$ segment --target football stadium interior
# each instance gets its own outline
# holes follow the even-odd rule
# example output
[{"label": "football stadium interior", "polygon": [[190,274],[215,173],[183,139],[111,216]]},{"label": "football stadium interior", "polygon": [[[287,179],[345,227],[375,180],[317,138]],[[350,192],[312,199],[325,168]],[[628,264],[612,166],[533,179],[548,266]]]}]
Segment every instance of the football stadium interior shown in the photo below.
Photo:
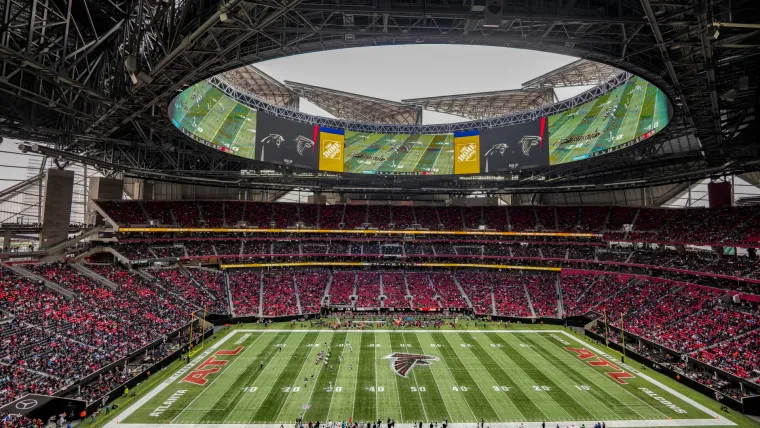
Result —
[{"label": "football stadium interior", "polygon": [[0,424],[0,428],[85,427],[383,428],[760,427],[760,141],[756,116],[760,84],[760,4],[755,0],[93,0],[0,0]]}]

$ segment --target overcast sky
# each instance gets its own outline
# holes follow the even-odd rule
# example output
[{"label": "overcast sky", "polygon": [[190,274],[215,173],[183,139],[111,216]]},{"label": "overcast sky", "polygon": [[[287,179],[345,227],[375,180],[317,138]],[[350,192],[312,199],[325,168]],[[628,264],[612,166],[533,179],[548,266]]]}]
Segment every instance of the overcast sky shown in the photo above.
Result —
[{"label": "overcast sky", "polygon": [[[350,48],[292,56],[255,64],[260,69],[281,82],[286,80],[302,83],[395,101],[412,98],[513,89],[519,89],[522,83],[576,60],[574,57],[520,49],[496,47],[452,45],[429,45],[425,44]],[[462,119],[454,116],[426,111],[422,116],[425,124],[458,121]],[[300,100],[301,111],[316,115],[331,116],[306,100]],[[588,87],[558,89],[557,93],[560,100],[571,97],[589,88]]]}]

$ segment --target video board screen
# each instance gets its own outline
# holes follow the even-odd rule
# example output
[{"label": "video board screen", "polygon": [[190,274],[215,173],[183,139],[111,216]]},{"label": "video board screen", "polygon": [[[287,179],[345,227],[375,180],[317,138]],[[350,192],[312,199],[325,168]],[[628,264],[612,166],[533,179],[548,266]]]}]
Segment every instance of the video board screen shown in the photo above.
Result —
[{"label": "video board screen", "polygon": [[380,134],[345,131],[344,172],[366,174],[399,174],[440,175],[453,174],[454,160],[453,134]]},{"label": "video board screen", "polygon": [[481,172],[486,173],[501,172],[548,166],[549,158],[549,138],[546,117],[532,121],[499,128],[484,129],[480,131],[480,158]]},{"label": "video board screen", "polygon": [[664,128],[672,116],[672,107],[666,95],[654,85],[639,77],[634,77],[626,83],[596,99],[549,117],[550,151],[550,165],[556,165],[581,160],[604,154],[630,146],[652,136]]},{"label": "video board screen", "polygon": [[651,137],[667,125],[673,114],[671,105],[666,95],[654,85],[639,77],[632,77],[629,81],[599,97],[571,109],[541,119],[499,128],[484,128],[454,133],[428,134],[382,134],[323,128],[263,113],[236,101],[208,82],[202,81],[181,92],[169,106],[169,118],[177,128],[190,138],[209,147],[244,158],[323,171],[365,174],[394,174],[439,175],[488,173],[512,171],[563,164],[595,157],[631,146]]},{"label": "video board screen", "polygon": [[317,144],[319,136],[319,126],[297,122],[284,118],[277,117],[267,113],[259,112],[257,119],[258,148],[254,159],[264,162],[307,168],[315,170],[319,169],[319,153],[317,149]]},{"label": "video board screen", "polygon": [[186,135],[203,144],[222,151],[249,159],[254,159],[257,120],[257,112],[249,107],[235,101],[207,82],[201,81],[179,94],[170,105],[169,116],[173,124]]}]

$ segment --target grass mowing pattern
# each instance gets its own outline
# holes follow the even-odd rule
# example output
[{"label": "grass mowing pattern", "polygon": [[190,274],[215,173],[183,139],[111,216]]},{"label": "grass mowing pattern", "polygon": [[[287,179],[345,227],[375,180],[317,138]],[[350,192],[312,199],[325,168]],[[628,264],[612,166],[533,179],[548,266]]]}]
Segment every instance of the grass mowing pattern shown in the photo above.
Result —
[{"label": "grass mowing pattern", "polygon": [[[223,400],[214,407],[206,412],[201,419],[201,423],[213,423],[217,421],[224,420],[233,411],[245,394],[243,388],[253,384],[254,380],[260,376],[263,371],[267,369],[270,362],[275,355],[279,353],[275,346],[268,346],[262,350],[258,358],[251,359],[244,371],[243,375],[237,377],[232,385],[224,396],[226,400]],[[280,333],[276,335],[271,343],[283,343],[291,333]]]},{"label": "grass mowing pattern", "polygon": [[[512,378],[494,359],[482,346],[477,340],[472,341],[473,353],[492,377],[496,384],[493,388],[498,388],[500,392],[505,395],[518,413],[521,419],[525,419],[526,415],[544,415],[541,410],[522,390]],[[465,333],[460,333],[460,337],[465,338]],[[507,387],[507,391],[500,387],[503,386]]]},{"label": "grass mowing pattern", "polygon": [[440,345],[439,349],[444,361],[458,385],[453,386],[452,389],[457,388],[462,394],[477,418],[489,421],[499,421],[500,419],[465,366],[456,354],[446,338],[446,334],[440,333],[433,333],[432,336],[436,343]]},{"label": "grass mowing pattern", "polygon": [[[272,389],[254,416],[252,420],[264,422],[275,422],[288,397],[288,393],[282,393],[281,387],[291,387],[297,385],[299,372],[308,358],[301,358],[297,359],[291,359],[287,364],[285,368],[280,374]],[[319,333],[307,333],[301,340],[298,349],[302,349],[303,345],[308,344],[314,344]],[[282,351],[277,352],[282,354]]]},{"label": "grass mowing pattern", "polygon": [[[219,350],[230,350],[243,345],[243,352],[236,356],[220,357],[230,362],[218,372],[208,376],[208,383],[201,386],[182,381],[190,372],[177,377],[154,397],[120,422],[127,423],[173,424],[291,423],[301,414],[307,421],[348,420],[365,421],[392,418],[399,424],[440,422],[447,418],[453,423],[494,422],[521,422],[603,420],[610,422],[617,420],[705,419],[711,417],[674,395],[639,377],[627,379],[628,384],[620,385],[606,375],[610,367],[593,367],[565,348],[573,339],[562,334],[538,333],[395,331],[331,332],[292,331],[255,332],[241,341],[242,332],[224,342]],[[393,352],[416,353],[439,357],[429,365],[417,365],[404,377],[397,375],[386,357]],[[316,354],[328,342],[331,353],[329,366],[315,364]],[[687,411],[680,414],[642,391],[642,386]],[[187,391],[159,415],[150,415],[179,390]],[[196,359],[194,369],[211,355]],[[275,346],[279,343],[285,344],[282,352]],[[341,351],[345,355],[342,363],[338,362]],[[266,365],[262,371],[258,366],[261,360]]]},{"label": "grass mowing pattern", "polygon": [[572,397],[555,383],[546,373],[539,369],[508,342],[504,340],[497,334],[489,332],[488,336],[494,343],[502,345],[501,350],[519,365],[535,384],[533,388],[540,388],[547,387],[551,388],[547,392],[552,391],[557,397],[558,403],[565,403],[573,405],[569,410],[563,406],[572,419],[589,420],[595,419],[593,415]]},{"label": "grass mowing pattern", "polygon": [[[337,346],[346,343],[347,333],[337,333],[332,335],[332,339],[330,343],[330,364],[334,368],[332,372],[322,364],[316,380],[315,389],[309,404],[310,408],[305,411],[304,416],[305,420],[323,421],[327,420],[329,408],[335,392],[329,389],[331,383],[334,389],[337,385],[337,377],[340,369],[337,364],[340,352],[345,348]],[[315,356],[310,356],[311,360],[306,364],[312,364],[315,360]]]},{"label": "grass mowing pattern", "polygon": [[373,421],[377,419],[377,414],[376,401],[377,403],[376,390],[377,386],[375,366],[376,362],[376,348],[375,333],[366,333],[361,335],[360,354],[358,360],[358,375],[355,396],[353,415],[354,419],[358,421]]},{"label": "grass mowing pattern", "polygon": [[[594,387],[585,392],[591,395],[598,403],[595,407],[598,411],[604,414],[605,419],[623,419],[628,420],[642,418],[636,411],[619,400],[614,395],[604,393],[603,390]],[[550,358],[545,361],[570,378],[577,385],[583,385],[590,380],[594,382],[593,378],[585,376],[559,358]],[[555,352],[559,354],[561,350],[550,350],[543,347],[527,335],[522,339],[532,346],[534,350],[542,349],[540,352],[545,352],[550,353]],[[562,351],[568,352],[563,349]]]}]

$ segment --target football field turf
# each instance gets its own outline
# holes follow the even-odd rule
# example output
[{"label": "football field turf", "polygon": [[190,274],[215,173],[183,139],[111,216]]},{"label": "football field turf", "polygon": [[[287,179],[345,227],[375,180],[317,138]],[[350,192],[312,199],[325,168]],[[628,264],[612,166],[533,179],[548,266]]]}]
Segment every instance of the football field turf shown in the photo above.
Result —
[{"label": "football field turf", "polygon": [[[561,330],[479,331],[412,331],[242,330],[231,331],[120,414],[120,424],[216,425],[220,424],[290,426],[300,414],[307,421],[349,420],[370,421],[393,419],[399,424],[440,422],[447,418],[453,427],[471,427],[483,418],[489,427],[519,426],[520,422],[546,422],[549,427],[605,421],[611,426],[714,426],[734,424],[706,407]],[[330,352],[328,364],[316,363],[319,351]]]}]

